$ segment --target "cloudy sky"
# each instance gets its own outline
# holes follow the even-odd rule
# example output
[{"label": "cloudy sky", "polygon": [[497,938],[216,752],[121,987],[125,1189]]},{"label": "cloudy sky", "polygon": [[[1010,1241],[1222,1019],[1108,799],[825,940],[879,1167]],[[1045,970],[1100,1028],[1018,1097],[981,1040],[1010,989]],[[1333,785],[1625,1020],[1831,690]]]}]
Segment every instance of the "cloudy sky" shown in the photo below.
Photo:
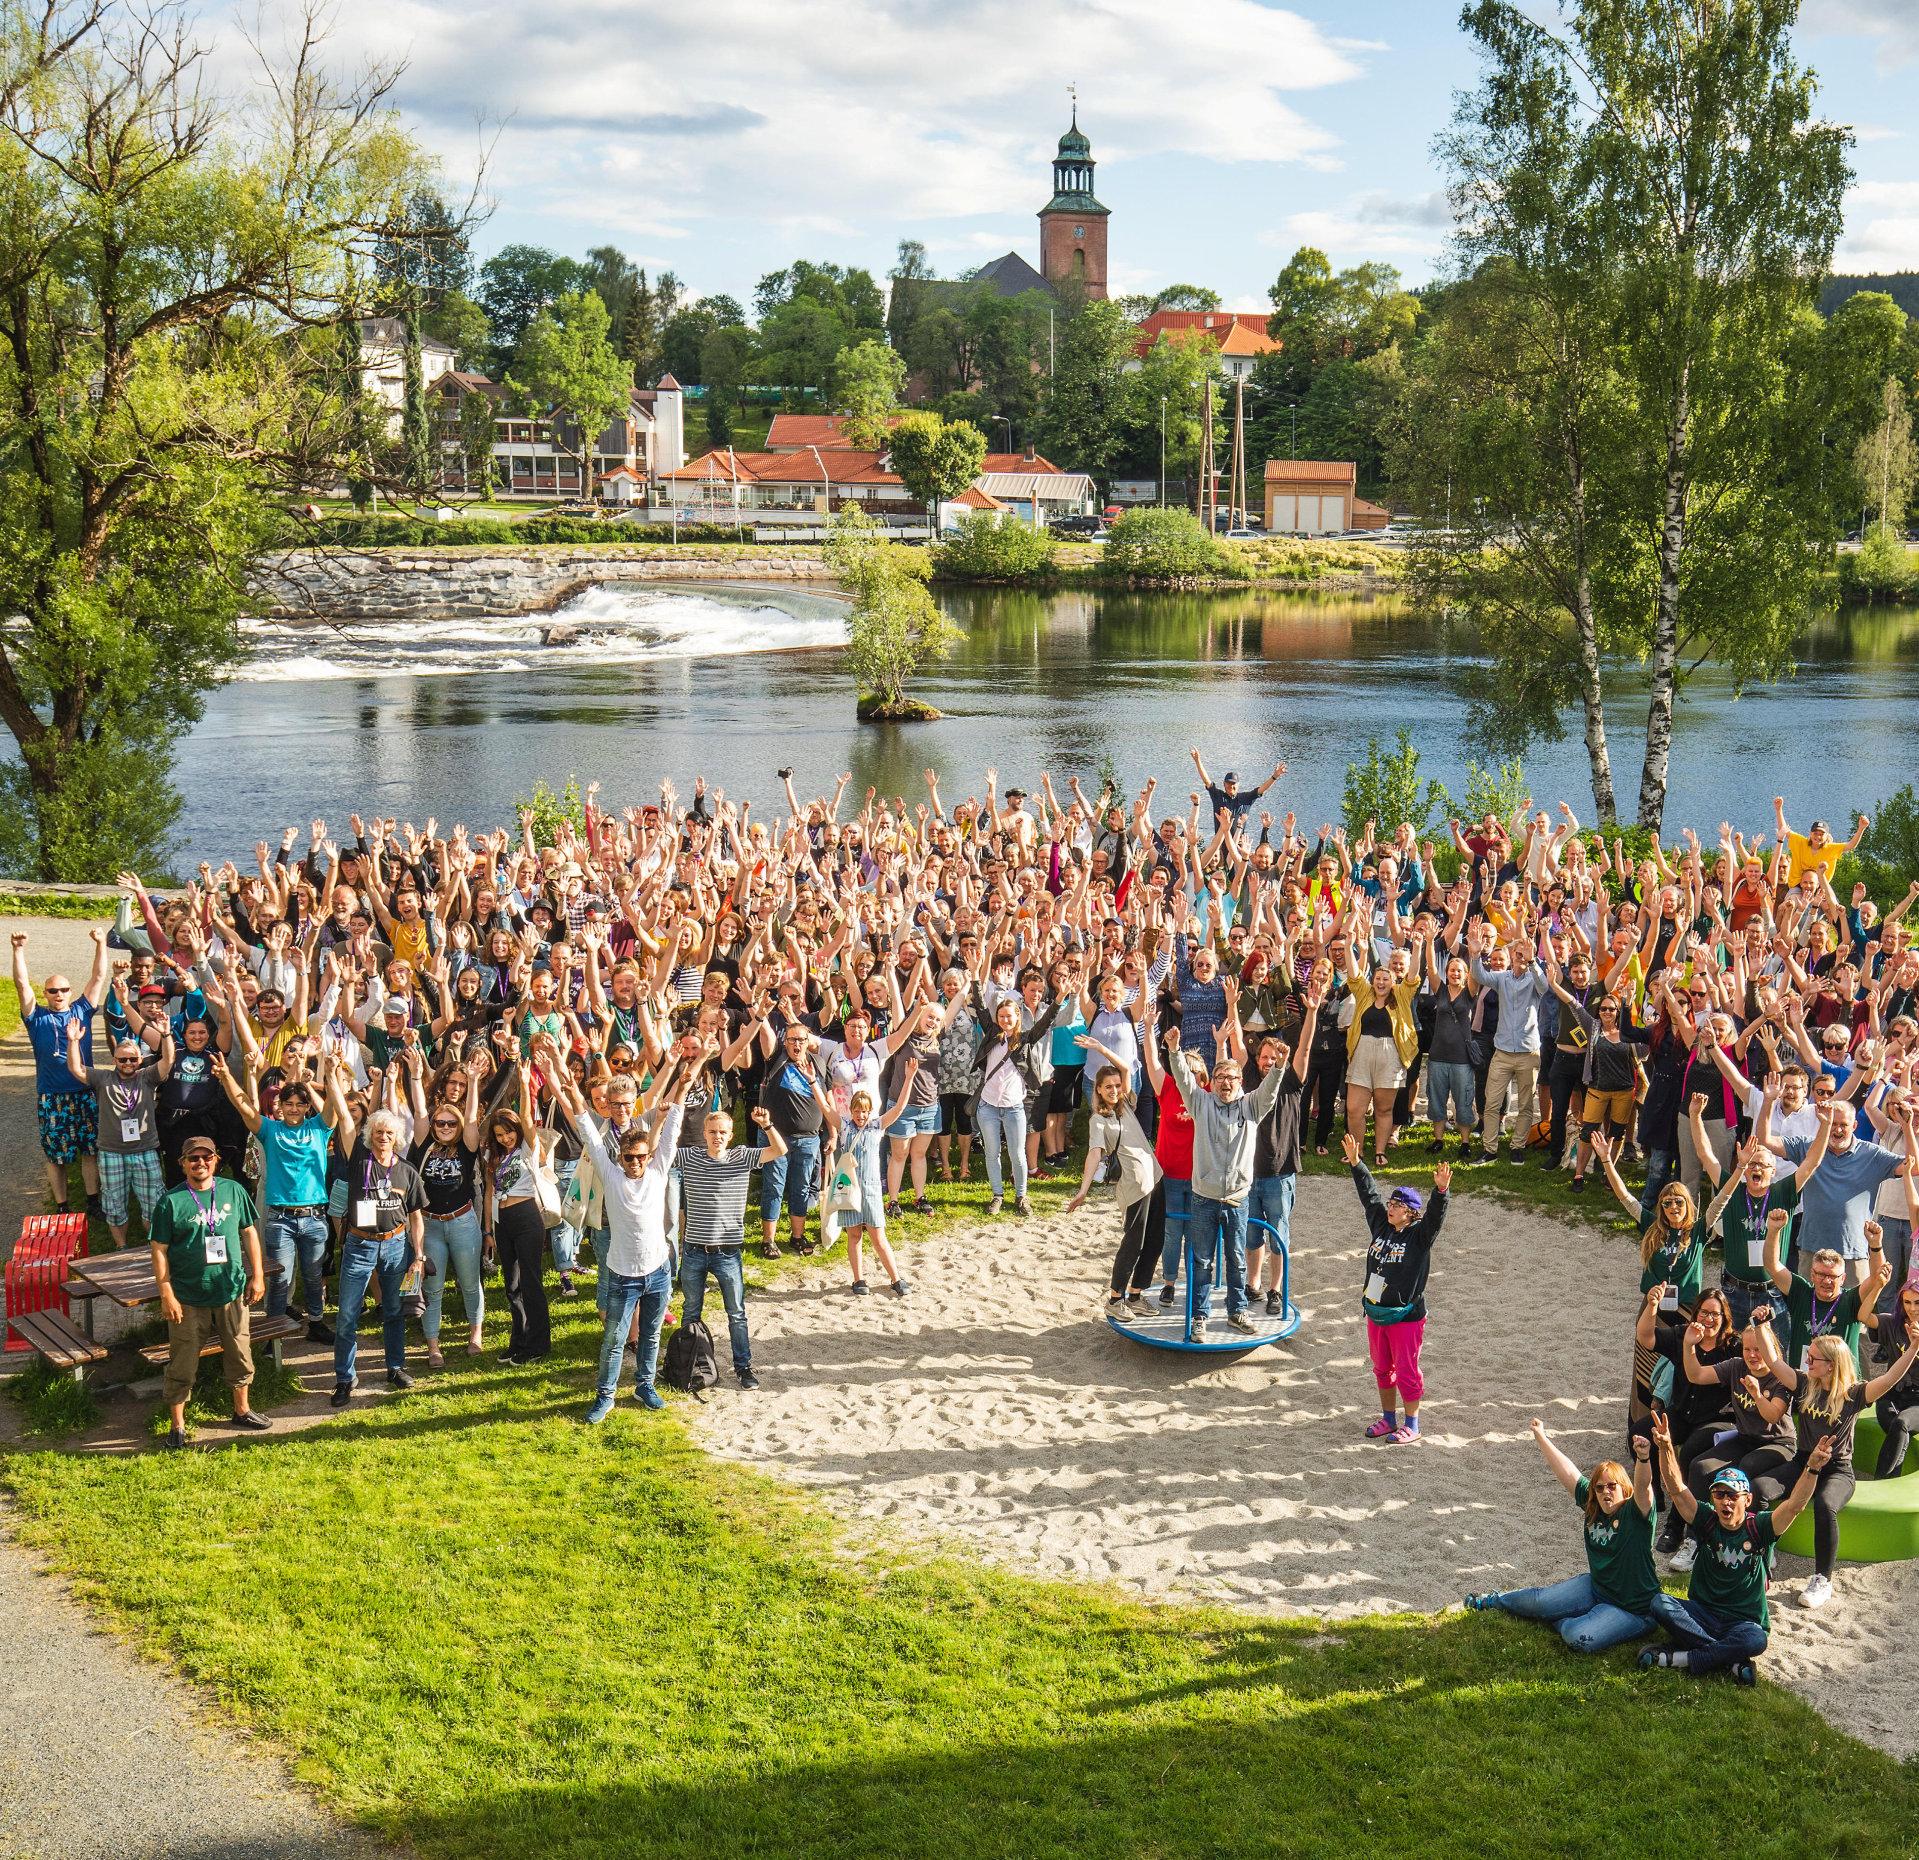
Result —
[{"label": "cloudy sky", "polygon": [[[1111,220],[1112,287],[1143,291],[1178,279],[1210,284],[1232,305],[1259,306],[1278,266],[1299,243],[1322,245],[1339,265],[1382,257],[1423,282],[1442,252],[1446,214],[1429,148],[1476,69],[1451,0],[1298,1],[1288,8],[1244,0],[740,0],[572,0],[563,8],[496,0],[341,0],[335,49],[407,60],[399,101],[454,174],[471,168],[479,141],[491,143],[486,183],[496,206],[478,241],[481,253],[521,240],[575,253],[611,241],[651,268],[672,267],[692,289],[747,296],[759,275],[799,255],[885,269],[901,236],[919,237],[944,276],[1012,248],[1036,257],[1036,222],[1074,83]],[[1824,111],[1860,134],[1842,265],[1862,269],[1919,268],[1919,0],[1806,0],[1801,52],[1821,74]]]}]

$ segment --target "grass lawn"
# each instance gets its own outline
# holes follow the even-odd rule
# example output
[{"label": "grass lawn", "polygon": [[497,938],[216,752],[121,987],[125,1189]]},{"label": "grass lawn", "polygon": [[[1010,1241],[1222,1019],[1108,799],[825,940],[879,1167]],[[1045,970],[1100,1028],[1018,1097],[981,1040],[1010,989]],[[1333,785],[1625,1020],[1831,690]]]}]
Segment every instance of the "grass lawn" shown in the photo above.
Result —
[{"label": "grass lawn", "polygon": [[930,1856],[940,1860],[1407,1852],[1423,1855],[1677,1853],[1698,1845],[1720,1788],[1735,1789],[1742,1856],[1898,1856],[1919,1842],[1919,1775],[1845,1738],[1785,1691],[1640,1676],[1630,1651],[1579,1661],[1545,1632],[1482,1616],[1285,1625],[1199,1608],[1142,1605],[1087,1586],[1030,1580],[869,1542],[768,1480],[704,1457],[678,1420],[622,1407],[602,1430],[580,1426],[598,1327],[585,1299],[556,1305],[556,1360],[537,1369],[461,1368],[353,1417],[238,1449],[127,1458],[17,1452],[0,1464],[26,1534],[137,1633],[291,1753],[300,1775],[349,1816],[435,1857]]},{"label": "grass lawn", "polygon": [[17,987],[11,979],[0,979],[0,1040],[9,1037],[22,1027],[22,1011]]},{"label": "grass lawn", "polygon": [[115,917],[115,899],[53,891],[20,893],[0,888],[0,916],[109,922]]}]

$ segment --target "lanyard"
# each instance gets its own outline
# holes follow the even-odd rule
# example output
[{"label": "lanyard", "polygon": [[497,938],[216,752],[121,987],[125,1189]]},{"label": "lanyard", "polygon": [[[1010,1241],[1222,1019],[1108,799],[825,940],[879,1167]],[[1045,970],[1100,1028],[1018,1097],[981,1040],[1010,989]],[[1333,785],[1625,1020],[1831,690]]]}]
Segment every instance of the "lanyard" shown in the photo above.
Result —
[{"label": "lanyard", "polygon": [[205,1228],[211,1229],[218,1224],[219,1212],[217,1187],[213,1190],[206,1204],[202,1204],[196,1191],[188,1184],[184,1184],[195,1209],[201,1225]]},{"label": "lanyard", "polygon": [[1816,1293],[1809,1293],[1811,1315],[1809,1336],[1815,1338],[1823,1335],[1835,1316],[1837,1307],[1844,1295],[1843,1290],[1831,1302],[1824,1314],[1820,1313],[1818,1299]]},{"label": "lanyard", "polygon": [[[374,1172],[376,1165],[369,1152],[363,1179],[363,1194],[369,1195],[373,1193]],[[393,1167],[388,1165],[382,1176],[379,1189],[380,1199],[390,1198]]]},{"label": "lanyard", "polygon": [[1755,1202],[1749,1190],[1741,1190],[1746,1204],[1748,1232],[1756,1237],[1762,1235],[1764,1222],[1769,1206],[1771,1189],[1770,1184],[1766,1193]]}]

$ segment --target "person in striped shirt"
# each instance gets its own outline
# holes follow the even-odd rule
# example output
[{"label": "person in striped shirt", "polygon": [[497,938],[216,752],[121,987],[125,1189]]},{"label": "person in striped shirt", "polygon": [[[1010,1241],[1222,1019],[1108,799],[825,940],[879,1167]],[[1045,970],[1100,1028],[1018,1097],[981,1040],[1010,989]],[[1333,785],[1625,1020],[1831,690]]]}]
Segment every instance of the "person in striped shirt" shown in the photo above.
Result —
[{"label": "person in striped shirt", "polygon": [[750,1117],[765,1138],[761,1144],[729,1146],[733,1118],[726,1111],[710,1110],[702,1121],[702,1146],[680,1148],[677,1155],[684,1205],[682,1276],[683,1324],[700,1320],[708,1274],[718,1283],[727,1316],[734,1370],[742,1390],[760,1386],[751,1366],[750,1339],[745,1311],[742,1262],[749,1177],[761,1164],[785,1155],[786,1143],[764,1107],[754,1107]]}]

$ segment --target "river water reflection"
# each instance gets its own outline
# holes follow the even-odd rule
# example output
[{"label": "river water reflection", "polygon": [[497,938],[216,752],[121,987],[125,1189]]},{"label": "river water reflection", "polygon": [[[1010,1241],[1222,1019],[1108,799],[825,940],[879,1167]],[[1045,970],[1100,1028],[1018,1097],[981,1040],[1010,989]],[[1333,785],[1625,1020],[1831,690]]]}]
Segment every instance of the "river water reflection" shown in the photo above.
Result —
[{"label": "river water reflection", "polygon": [[[1215,777],[1230,767],[1256,782],[1280,759],[1290,770],[1274,797],[1313,827],[1337,816],[1344,766],[1370,736],[1411,728],[1427,773],[1461,789],[1467,757],[1461,659],[1441,631],[1386,603],[1253,593],[1206,597],[967,592],[945,600],[966,635],[960,649],[915,688],[949,714],[940,724],[875,729],[857,725],[841,653],[832,649],[694,655],[697,638],[583,663],[534,646],[472,675],[448,675],[445,640],[430,666],[403,641],[312,677],[326,654],[309,646],[214,694],[178,760],[188,860],[245,856],[264,830],[322,813],[339,830],[350,810],[497,822],[538,778],[598,777],[608,796],[631,800],[669,774],[684,795],[696,773],[770,804],[776,766],[791,765],[803,794],[850,770],[856,785],[921,799],[925,766],[939,769],[949,795],[973,787],[986,763],[1030,789],[1043,767],[1090,782],[1104,764],[1134,785],[1151,773],[1183,801],[1197,743]],[[1769,826],[1771,795],[1785,793],[1796,818],[1863,807],[1908,777],[1919,688],[1919,608],[1824,617],[1807,631],[1796,677],[1732,702],[1730,682],[1708,666],[1690,686],[1676,734],[1668,821]],[[1575,718],[1568,739],[1526,757],[1534,793],[1591,809]],[[1623,678],[1608,709],[1623,808],[1636,793],[1643,692]],[[795,638],[818,638],[818,596],[795,599]],[[760,642],[776,591],[754,591]]]}]

